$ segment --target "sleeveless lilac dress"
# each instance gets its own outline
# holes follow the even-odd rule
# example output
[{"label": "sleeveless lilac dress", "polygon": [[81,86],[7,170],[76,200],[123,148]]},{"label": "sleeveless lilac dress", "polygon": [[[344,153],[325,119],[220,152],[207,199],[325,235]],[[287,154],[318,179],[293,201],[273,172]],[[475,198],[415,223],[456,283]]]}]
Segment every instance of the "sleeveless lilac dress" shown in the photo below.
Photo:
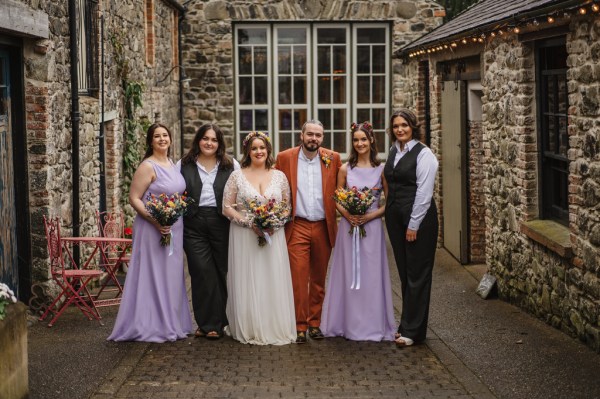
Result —
[{"label": "sleeveless lilac dress", "polygon": [[[351,340],[372,341],[393,340],[396,331],[385,239],[382,220],[377,218],[364,225],[367,235],[359,240],[360,270],[353,263],[353,251],[352,236],[348,232],[351,226],[343,216],[340,221],[330,269],[323,310],[321,328],[326,337],[341,336]],[[348,187],[375,187],[382,189],[381,177],[384,165],[368,168],[348,168],[347,179]],[[351,287],[360,276],[360,287],[356,289]],[[370,208],[371,212],[377,208],[378,200]]]},{"label": "sleeveless lilac dress", "polygon": [[[192,323],[185,283],[183,261],[183,223],[181,217],[172,227],[173,252],[169,257],[170,247],[160,246],[160,234],[156,228],[138,214],[134,219],[132,252],[125,283],[123,296],[113,331],[107,340],[123,341],[165,342],[185,338],[192,330]],[[145,203],[147,193],[158,195],[162,193],[172,194],[176,192],[181,193],[185,192],[186,185],[183,177],[174,165],[166,168],[146,159],[152,164],[157,179],[151,183],[143,198]]]}]

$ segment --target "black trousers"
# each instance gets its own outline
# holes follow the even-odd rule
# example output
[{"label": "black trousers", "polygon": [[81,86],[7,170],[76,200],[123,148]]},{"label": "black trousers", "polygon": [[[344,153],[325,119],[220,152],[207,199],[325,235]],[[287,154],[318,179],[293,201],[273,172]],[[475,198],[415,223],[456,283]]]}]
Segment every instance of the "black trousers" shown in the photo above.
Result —
[{"label": "black trousers", "polygon": [[419,342],[425,340],[427,329],[432,279],[432,273],[435,257],[439,227],[438,223],[437,210],[433,202],[417,231],[417,239],[412,242],[406,241],[406,232],[408,225],[403,223],[399,207],[392,205],[386,208],[385,217],[387,229],[401,281],[402,299],[402,314],[398,331],[401,335]]},{"label": "black trousers", "polygon": [[198,327],[204,332],[216,331],[221,334],[223,329],[228,323],[226,314],[227,292],[228,251],[229,233],[229,221],[217,213],[216,207],[201,207],[195,215],[184,219],[184,250],[186,254],[191,281],[193,313]]}]

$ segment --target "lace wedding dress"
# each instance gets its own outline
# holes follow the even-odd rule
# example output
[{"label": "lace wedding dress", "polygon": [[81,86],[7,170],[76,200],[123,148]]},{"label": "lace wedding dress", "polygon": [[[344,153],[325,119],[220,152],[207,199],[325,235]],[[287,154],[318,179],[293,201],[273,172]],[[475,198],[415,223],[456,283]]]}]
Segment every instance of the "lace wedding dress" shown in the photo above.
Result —
[{"label": "lace wedding dress", "polygon": [[232,337],[240,342],[261,345],[280,345],[293,343],[296,338],[295,316],[290,267],[284,229],[279,229],[271,235],[271,243],[260,248],[256,234],[248,221],[244,200],[257,199],[263,203],[273,198],[277,201],[285,200],[289,202],[290,190],[287,179],[283,173],[277,170],[273,170],[271,181],[263,194],[250,184],[241,169],[232,173],[225,187],[222,213],[232,221],[230,229],[227,285],[228,291],[227,316]]}]

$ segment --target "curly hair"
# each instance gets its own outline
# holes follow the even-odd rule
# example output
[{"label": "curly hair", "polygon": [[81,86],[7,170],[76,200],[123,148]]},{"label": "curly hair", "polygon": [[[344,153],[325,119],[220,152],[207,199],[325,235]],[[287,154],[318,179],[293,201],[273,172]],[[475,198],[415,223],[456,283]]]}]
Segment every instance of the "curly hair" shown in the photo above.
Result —
[{"label": "curly hair", "polygon": [[271,169],[275,163],[273,155],[273,149],[269,137],[266,133],[258,131],[251,132],[244,138],[242,148],[243,152],[243,156],[240,165],[243,168],[250,166],[251,162],[250,151],[251,151],[252,143],[256,140],[254,139],[259,139],[263,141],[267,149],[267,157],[265,165],[267,169]]}]

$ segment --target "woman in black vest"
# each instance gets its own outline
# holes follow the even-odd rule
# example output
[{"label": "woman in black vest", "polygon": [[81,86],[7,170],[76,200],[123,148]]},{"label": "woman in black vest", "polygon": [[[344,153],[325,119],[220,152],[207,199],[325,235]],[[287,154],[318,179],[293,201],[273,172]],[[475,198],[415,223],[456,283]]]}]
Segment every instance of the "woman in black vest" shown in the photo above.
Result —
[{"label": "woman in black vest", "polygon": [[239,164],[227,154],[223,134],[217,125],[211,124],[203,124],[195,135],[190,151],[181,159],[181,172],[185,180],[187,194],[196,201],[190,208],[184,218],[184,250],[187,256],[189,272],[191,277],[192,301],[194,315],[198,328],[195,333],[196,337],[204,336],[210,339],[217,339],[222,336],[224,327],[228,325],[226,313],[229,228],[229,220],[222,215],[223,190],[230,175],[234,169],[239,169]]},{"label": "woman in black vest", "polygon": [[434,183],[438,167],[438,161],[430,149],[419,141],[421,135],[415,113],[406,109],[401,109],[393,114],[390,119],[390,135],[394,144],[391,149],[384,170],[384,176],[388,183],[388,197],[386,201],[385,221],[401,281],[402,295],[402,315],[395,342],[399,346],[408,346],[424,341],[426,336],[433,268],[438,234],[438,223],[437,210],[433,196]]}]

